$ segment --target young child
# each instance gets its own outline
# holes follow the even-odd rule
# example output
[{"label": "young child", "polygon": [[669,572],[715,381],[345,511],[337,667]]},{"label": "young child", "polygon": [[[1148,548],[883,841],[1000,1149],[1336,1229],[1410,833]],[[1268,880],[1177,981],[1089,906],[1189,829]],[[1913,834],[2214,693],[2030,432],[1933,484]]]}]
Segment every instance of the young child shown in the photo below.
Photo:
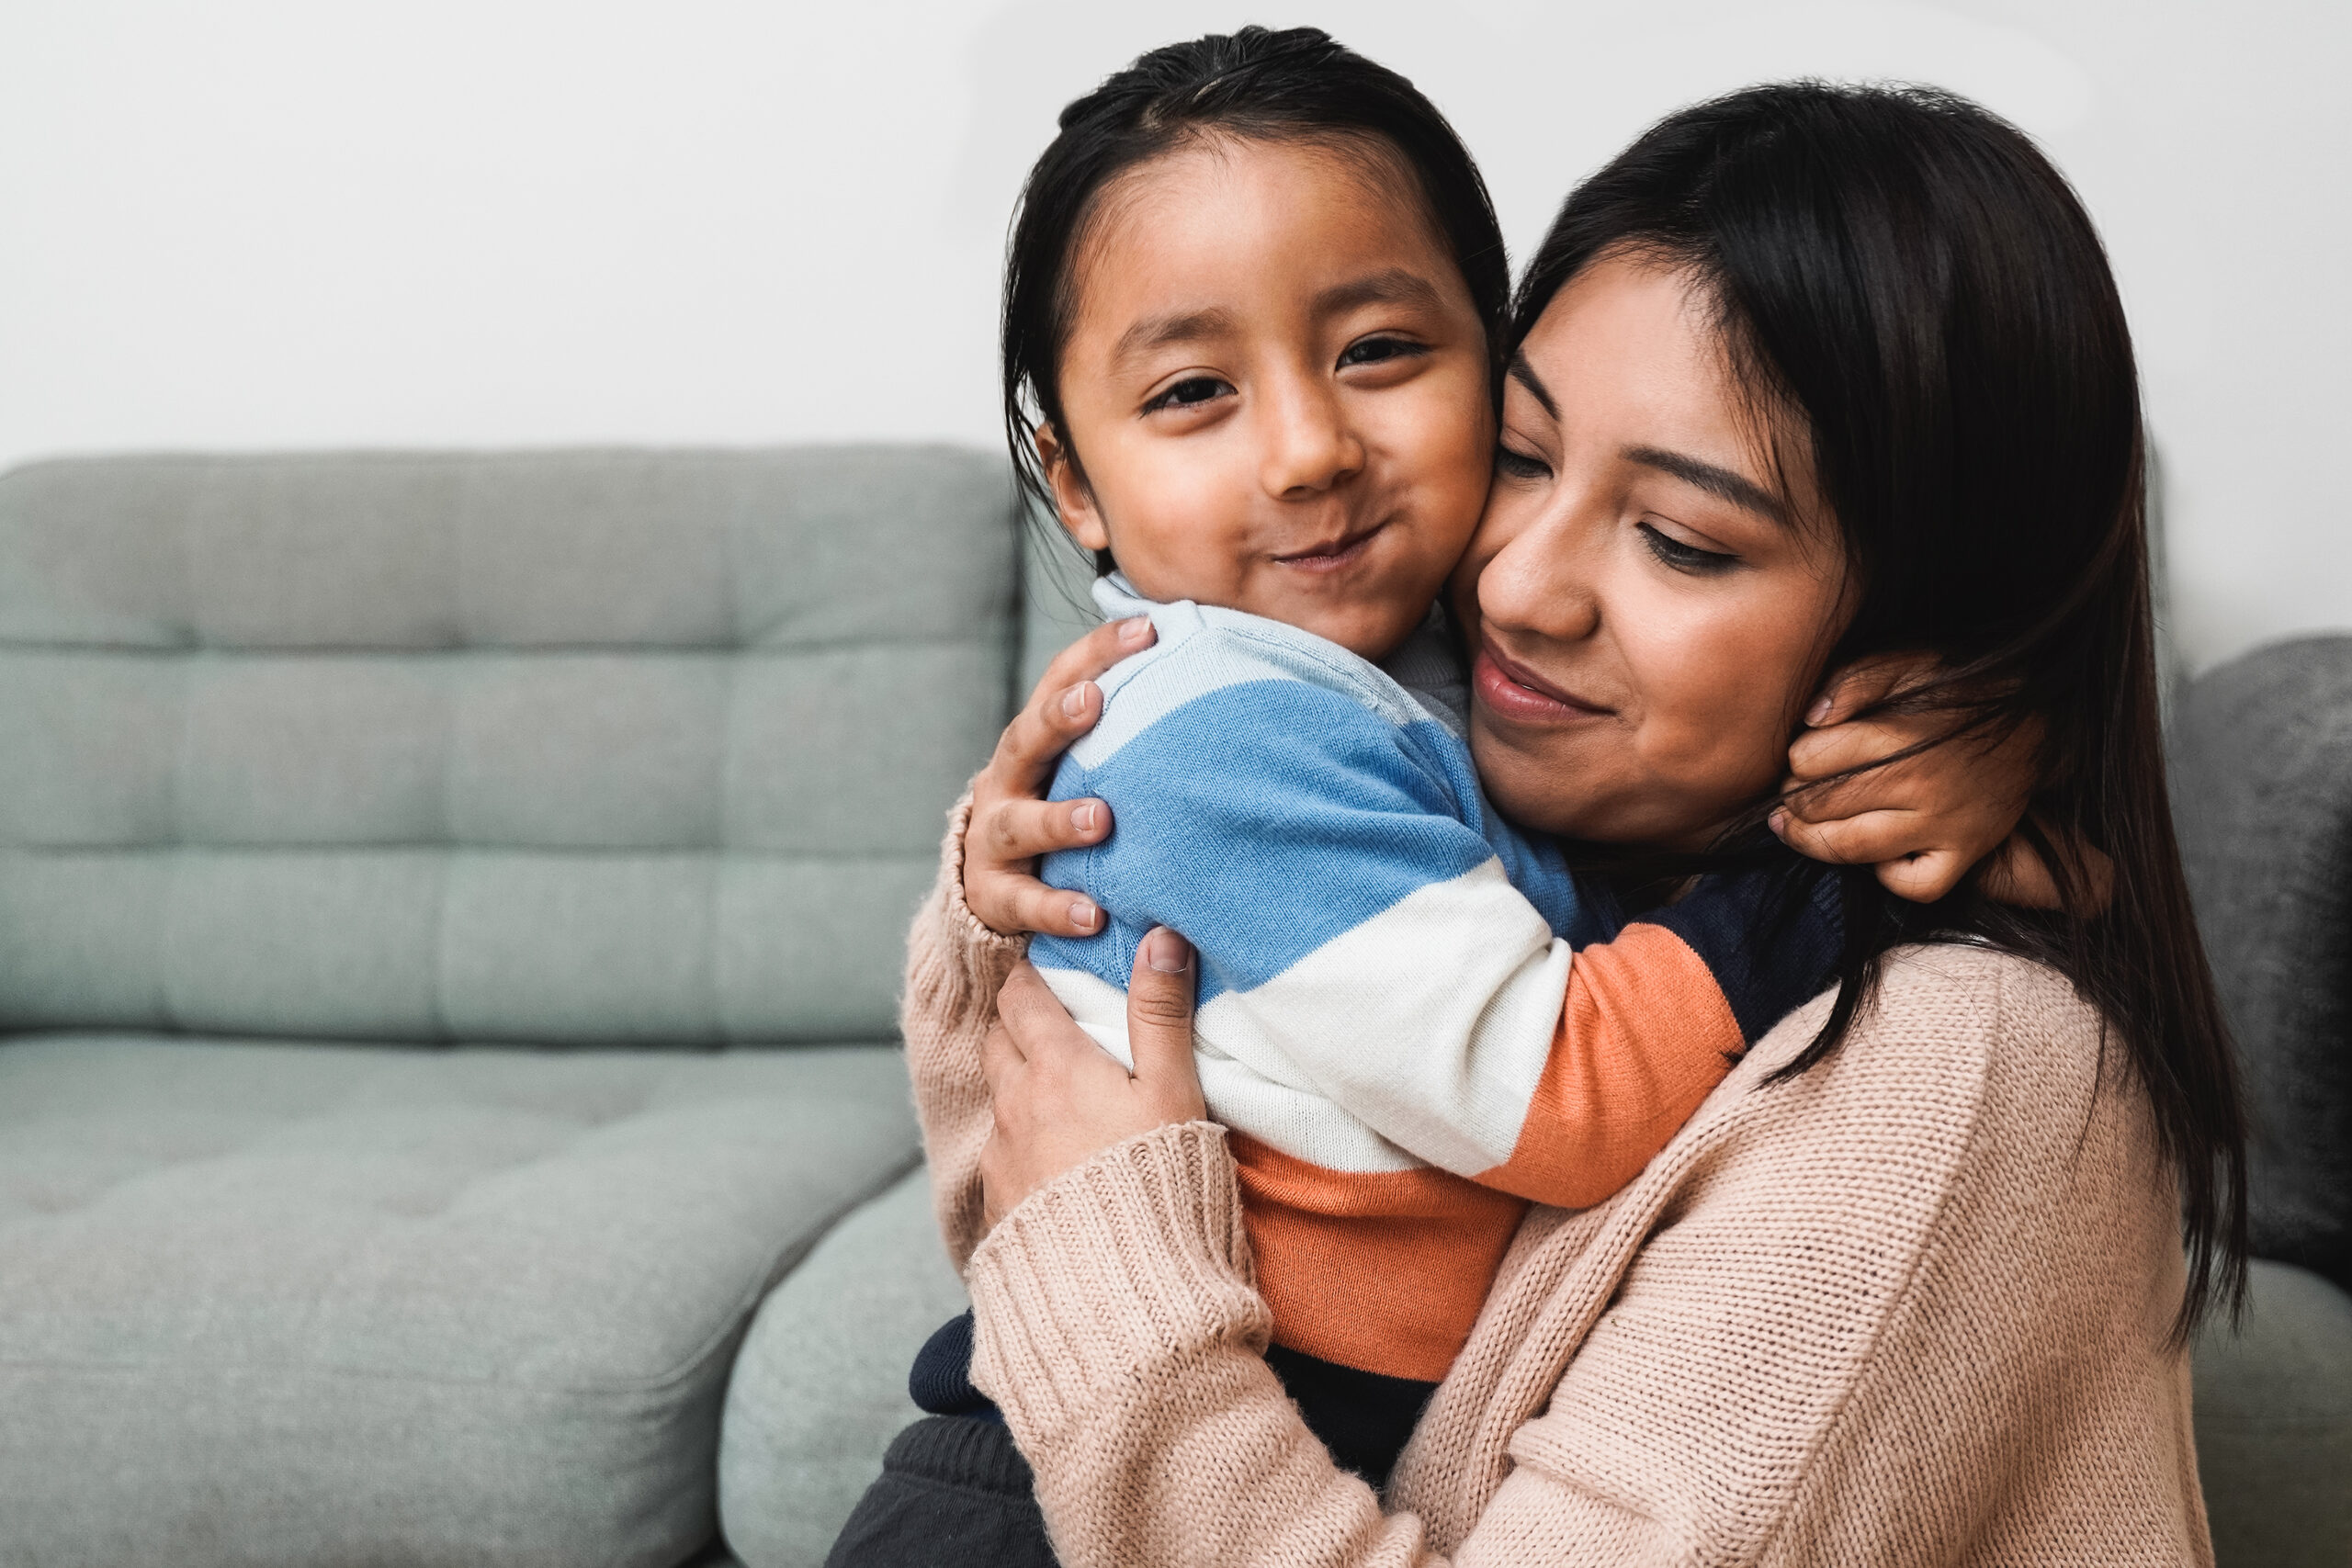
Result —
[{"label": "young child", "polygon": [[[1508,293],[1499,237],[1476,172],[1442,116],[1405,81],[1314,32],[1250,30],[1156,51],[1070,107],[1031,177],[1011,253],[1005,310],[1006,405],[1017,456],[1073,537],[1115,568],[1095,588],[1105,615],[1149,615],[1159,640],[1104,676],[1100,723],[1068,753],[1052,794],[1110,801],[1117,830],[1101,845],[1048,858],[1046,880],[1090,895],[1109,921],[1092,939],[1035,938],[1029,956],[1082,1027],[1125,1061],[1125,987],[1141,938],[1164,923],[1198,951],[1197,1055],[1209,1112],[1231,1130],[1259,1286],[1274,1313],[1271,1362],[1335,1457],[1379,1483],[1467,1335],[1528,1201],[1584,1208],[1609,1197],[1666,1145],[1747,1045],[1828,982],[1841,947],[1834,878],[1794,897],[1779,871],[1705,877],[1679,901],[1632,921],[1485,803],[1465,741],[1462,663],[1432,606],[1476,524],[1493,463],[1493,349]],[[942,1330],[916,1366],[916,1402],[935,1413],[988,1411],[968,1382],[969,1319]]]}]

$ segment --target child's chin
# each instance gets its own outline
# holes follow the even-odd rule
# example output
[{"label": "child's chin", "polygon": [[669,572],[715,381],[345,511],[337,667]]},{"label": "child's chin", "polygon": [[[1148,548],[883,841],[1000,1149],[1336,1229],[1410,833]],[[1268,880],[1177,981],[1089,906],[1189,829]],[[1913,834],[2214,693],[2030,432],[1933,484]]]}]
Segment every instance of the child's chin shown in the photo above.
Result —
[{"label": "child's chin", "polygon": [[1390,604],[1375,605],[1317,605],[1295,616],[1279,617],[1337,644],[1362,658],[1376,662],[1394,651],[1412,632],[1427,611],[1425,605],[1419,613],[1407,615]]}]

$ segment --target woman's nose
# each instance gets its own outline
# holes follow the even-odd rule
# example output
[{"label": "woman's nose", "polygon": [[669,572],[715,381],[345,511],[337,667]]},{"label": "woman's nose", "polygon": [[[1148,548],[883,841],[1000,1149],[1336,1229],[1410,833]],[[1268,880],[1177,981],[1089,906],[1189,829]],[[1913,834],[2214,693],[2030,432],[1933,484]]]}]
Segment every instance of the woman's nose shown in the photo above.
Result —
[{"label": "woman's nose", "polygon": [[1302,386],[1286,389],[1268,400],[1263,483],[1267,492],[1277,497],[1296,497],[1324,491],[1363,468],[1366,457],[1363,444],[1347,421],[1338,400],[1324,389]]},{"label": "woman's nose", "polygon": [[1476,582],[1479,619],[1500,631],[1554,641],[1574,641],[1591,636],[1600,626],[1600,598],[1587,574],[1579,570],[1581,554],[1568,530],[1540,525],[1521,530],[1489,559]]}]

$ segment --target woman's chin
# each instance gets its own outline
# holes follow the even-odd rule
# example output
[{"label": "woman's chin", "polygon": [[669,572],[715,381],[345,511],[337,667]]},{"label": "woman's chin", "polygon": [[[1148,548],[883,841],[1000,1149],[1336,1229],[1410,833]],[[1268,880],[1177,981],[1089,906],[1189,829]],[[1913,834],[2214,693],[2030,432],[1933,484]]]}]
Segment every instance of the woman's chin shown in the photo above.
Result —
[{"label": "woman's chin", "polygon": [[1470,739],[1474,761],[1487,798],[1505,817],[1524,829],[1562,837],[1594,838],[1594,793],[1578,785],[1599,774],[1605,763],[1590,742],[1598,736],[1543,736],[1541,745],[1527,744],[1531,737],[1498,723],[1475,705],[1471,713]]}]

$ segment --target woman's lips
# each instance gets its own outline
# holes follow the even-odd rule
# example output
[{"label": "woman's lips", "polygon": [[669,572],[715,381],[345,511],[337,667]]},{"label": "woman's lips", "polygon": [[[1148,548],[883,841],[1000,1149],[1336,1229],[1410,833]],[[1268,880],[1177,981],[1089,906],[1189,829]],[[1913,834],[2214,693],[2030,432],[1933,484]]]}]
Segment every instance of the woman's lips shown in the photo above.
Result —
[{"label": "woman's lips", "polygon": [[1575,698],[1498,653],[1489,644],[1482,644],[1473,662],[1472,683],[1476,700],[1502,717],[1521,722],[1552,724],[1607,716],[1613,711]]}]

